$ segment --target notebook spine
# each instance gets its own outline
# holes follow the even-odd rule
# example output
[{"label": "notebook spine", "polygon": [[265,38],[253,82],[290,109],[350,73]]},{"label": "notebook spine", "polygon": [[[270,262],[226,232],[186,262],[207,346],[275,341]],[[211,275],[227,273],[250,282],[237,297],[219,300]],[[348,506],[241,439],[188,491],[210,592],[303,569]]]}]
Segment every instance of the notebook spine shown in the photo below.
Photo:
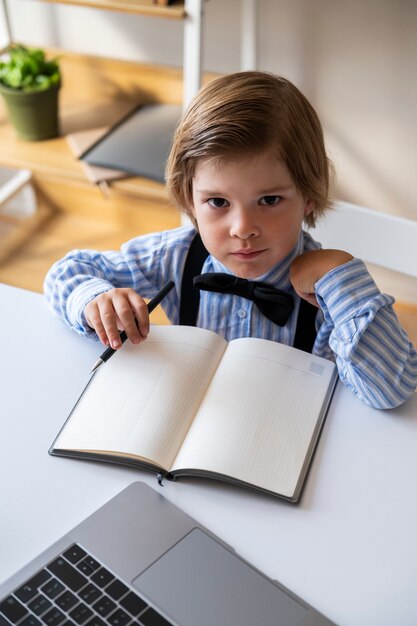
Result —
[{"label": "notebook spine", "polygon": [[161,472],[157,474],[157,479],[160,486],[163,486],[163,481],[164,479],[172,481],[176,481],[176,477],[173,473],[169,472],[164,472],[166,473]]}]

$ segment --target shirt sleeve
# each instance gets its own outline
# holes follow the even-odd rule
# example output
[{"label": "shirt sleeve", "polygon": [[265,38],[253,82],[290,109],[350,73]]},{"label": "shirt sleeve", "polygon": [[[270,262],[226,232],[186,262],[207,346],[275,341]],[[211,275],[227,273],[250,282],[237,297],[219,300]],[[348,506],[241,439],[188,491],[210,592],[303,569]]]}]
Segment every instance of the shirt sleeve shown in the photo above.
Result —
[{"label": "shirt sleeve", "polygon": [[324,320],[317,335],[314,352],[327,357],[326,347],[333,352],[340,378],[344,384],[365,402],[375,408],[392,408],[401,404],[411,396],[417,386],[417,353],[405,332],[401,327],[393,309],[394,297],[381,293],[361,260],[355,259],[345,264],[333,269],[316,283],[316,296],[322,310]]},{"label": "shirt sleeve", "polygon": [[183,228],[146,235],[135,238],[123,245],[119,251],[74,250],[52,266],[45,278],[44,289],[45,295],[53,311],[71,328],[80,334],[96,338],[95,332],[88,326],[84,314],[85,306],[99,294],[114,288],[132,288],[144,298],[152,298],[161,287],[169,280],[174,280],[176,288],[169,293],[161,304],[171,322],[177,323],[175,315],[179,308],[178,278],[181,274],[187,251],[194,233],[192,229]]}]

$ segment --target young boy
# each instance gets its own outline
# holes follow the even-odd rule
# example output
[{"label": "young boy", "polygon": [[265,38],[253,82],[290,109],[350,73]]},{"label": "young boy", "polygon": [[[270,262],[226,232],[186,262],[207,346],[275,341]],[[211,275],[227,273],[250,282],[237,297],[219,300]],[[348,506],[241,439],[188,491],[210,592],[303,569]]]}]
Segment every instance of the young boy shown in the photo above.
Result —
[{"label": "young boy", "polygon": [[[140,343],[149,333],[149,317],[143,297],[151,298],[170,279],[177,285],[161,304],[172,324],[189,323],[218,332],[228,340],[243,336],[261,337],[302,348],[336,361],[340,378],[357,396],[376,408],[389,408],[403,403],[413,392],[417,383],[417,355],[392,310],[393,297],[380,293],[362,261],[341,250],[323,250],[302,228],[303,222],[311,226],[329,206],[329,162],[326,155],[321,125],[313,108],[299,90],[285,79],[261,72],[241,72],[214,79],[194,98],[177,129],[166,169],[167,189],[172,199],[191,219],[193,225],[135,238],[123,245],[120,252],[73,251],[51,268],[45,280],[45,293],[54,310],[71,327],[81,334],[94,336],[117,350],[121,345],[119,330],[124,329],[132,343]],[[198,269],[199,302],[193,304],[181,297],[184,266],[197,230],[206,249]],[[251,300],[254,293],[266,298],[259,300]],[[196,306],[196,320],[188,313]]]}]

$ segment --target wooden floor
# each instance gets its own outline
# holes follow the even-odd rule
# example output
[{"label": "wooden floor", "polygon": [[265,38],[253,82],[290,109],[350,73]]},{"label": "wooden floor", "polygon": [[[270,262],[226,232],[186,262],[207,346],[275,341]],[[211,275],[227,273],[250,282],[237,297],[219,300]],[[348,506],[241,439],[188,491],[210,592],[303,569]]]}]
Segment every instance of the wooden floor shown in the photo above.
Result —
[{"label": "wooden floor", "polygon": [[[159,230],[158,225],[159,220],[152,217],[156,208],[153,204],[149,207],[145,201],[141,210],[141,223],[137,224],[125,219],[100,219],[96,217],[58,211],[43,205],[39,219],[31,228],[23,227],[23,232],[12,238],[13,245],[3,245],[10,240],[6,239],[2,242],[0,233],[0,282],[41,293],[45,276],[48,270],[54,262],[64,256],[69,250],[77,248],[87,248],[100,250],[118,249],[122,243],[142,232],[149,232],[153,230]],[[179,225],[179,216],[171,210],[161,206],[160,210],[167,213],[164,218],[164,227],[174,227]],[[153,314],[153,323],[166,323],[166,318],[159,306]],[[144,219],[147,207],[149,211],[148,222]],[[8,254],[4,253],[7,246]]]}]

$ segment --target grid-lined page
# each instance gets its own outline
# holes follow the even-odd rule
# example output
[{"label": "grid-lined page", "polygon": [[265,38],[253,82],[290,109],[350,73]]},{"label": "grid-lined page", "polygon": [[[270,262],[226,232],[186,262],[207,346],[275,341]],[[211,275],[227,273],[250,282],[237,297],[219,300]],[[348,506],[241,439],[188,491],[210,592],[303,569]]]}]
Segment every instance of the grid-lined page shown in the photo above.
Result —
[{"label": "grid-lined page", "polygon": [[277,343],[255,339],[240,339],[230,343],[174,465],[174,469],[196,468],[200,470],[220,473],[289,497],[293,495],[323,404],[335,366],[331,362]]},{"label": "grid-lined page", "polygon": [[169,469],[224,350],[226,343],[224,339],[213,333],[200,329],[169,326],[152,326],[147,340],[136,347],[128,342],[104,364],[100,367],[93,381],[87,388],[59,436],[53,445],[58,449],[117,452],[127,455],[137,455]]}]

